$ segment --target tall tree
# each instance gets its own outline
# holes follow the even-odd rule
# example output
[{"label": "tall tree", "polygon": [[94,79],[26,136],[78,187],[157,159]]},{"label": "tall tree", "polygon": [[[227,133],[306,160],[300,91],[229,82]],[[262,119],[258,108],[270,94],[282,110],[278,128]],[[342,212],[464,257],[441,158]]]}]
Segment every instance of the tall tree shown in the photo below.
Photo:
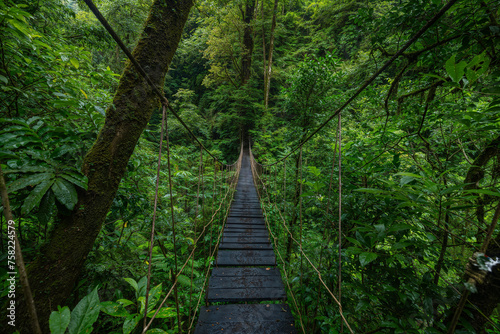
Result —
[{"label": "tall tree", "polygon": [[[159,100],[145,80],[138,74],[132,65],[128,63],[123,73],[112,104],[107,109],[105,123],[97,139],[85,158],[82,170],[88,178],[88,190],[80,190],[78,194],[78,202],[72,212],[60,207],[50,242],[43,248],[41,255],[27,268],[43,332],[49,332],[48,319],[51,311],[64,304],[66,299],[71,293],[88,253],[92,248],[124,174],[130,157],[142,132],[145,128],[153,112],[159,106]],[[158,87],[163,87],[166,74],[181,37],[184,26],[193,3],[193,0],[156,0],[153,4],[138,43],[133,52],[135,58]],[[21,328],[27,323],[24,303],[19,304],[19,330],[29,332],[29,328]]]},{"label": "tall tree", "polygon": [[274,3],[272,20],[271,27],[271,32],[269,50],[269,54],[267,64],[265,58],[265,41],[264,44],[264,68],[265,66],[264,73],[264,103],[266,109],[268,107],[269,99],[270,85],[272,66],[272,60],[274,47],[275,33],[276,23],[276,19],[278,8],[278,4],[279,0],[275,0]]},{"label": "tall tree", "polygon": [[255,0],[246,0],[245,9],[241,8],[243,19],[244,24],[243,47],[241,62],[241,70],[240,74],[241,78],[241,84],[243,85],[247,83],[251,76],[251,72],[252,56],[254,45],[252,20],[254,16],[255,8]]}]

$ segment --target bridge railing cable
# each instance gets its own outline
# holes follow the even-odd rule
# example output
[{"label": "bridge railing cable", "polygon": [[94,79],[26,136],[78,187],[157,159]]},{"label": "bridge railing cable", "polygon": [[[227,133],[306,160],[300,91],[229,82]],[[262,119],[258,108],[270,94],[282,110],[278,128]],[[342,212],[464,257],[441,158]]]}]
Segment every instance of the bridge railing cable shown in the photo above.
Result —
[{"label": "bridge railing cable", "polygon": [[[302,240],[302,226],[299,227],[299,235],[298,239],[291,230],[294,227],[288,225],[286,220],[277,204],[276,192],[272,201],[270,186],[268,186],[262,176],[266,176],[266,166],[257,163],[254,158],[250,146],[250,153],[252,169],[257,190],[263,206],[264,214],[269,231],[275,245],[275,249],[281,261],[283,272],[285,277],[289,292],[298,313],[301,326],[305,333],[302,317],[302,313],[298,304],[297,300],[289,283],[289,275],[286,268],[286,264],[290,262],[291,251],[291,245],[287,245],[287,253],[286,260],[282,255],[277,241],[284,239],[276,236],[271,225],[270,220],[271,215],[268,211],[267,207],[275,209],[272,211],[279,216],[281,228],[285,233],[288,238],[289,242],[293,242],[296,246],[300,254],[300,262],[304,259],[317,275],[318,280],[339,307],[339,313],[344,323],[350,332],[354,333],[343,313],[341,304],[339,300],[325,281],[321,272],[306,253],[304,252]],[[299,204],[299,217],[301,214],[300,205],[301,195],[300,191],[302,182],[302,178],[300,178],[296,194],[296,204]],[[299,276],[302,277],[303,270],[300,270]],[[297,164],[300,169],[300,156]],[[283,160],[284,166],[286,160]],[[299,169],[298,174],[301,174]]]},{"label": "bridge railing cable", "polygon": [[[194,309],[195,314],[191,316],[191,325],[188,330],[189,332],[195,319],[195,315],[198,309],[199,304],[202,298],[204,290],[206,289],[206,284],[218,244],[219,244],[223,229],[222,225],[216,227],[214,224],[220,213],[224,213],[220,220],[223,224],[226,220],[228,214],[231,201],[236,188],[242,157],[243,150],[241,149],[240,156],[235,164],[230,165],[230,168],[225,170],[226,176],[225,180],[227,184],[223,184],[223,176],[217,178],[216,168],[214,171],[214,192],[217,188],[220,192],[216,197],[214,193],[212,194],[214,198],[221,198],[217,207],[213,206],[211,219],[204,225],[192,245],[192,250],[182,266],[178,269],[173,277],[172,285],[155,312],[143,330],[143,334],[148,330],[159,312],[175,290],[178,283],[179,276],[183,273],[186,267],[190,261],[194,261],[195,252],[200,242],[203,242],[203,238],[207,231],[217,229],[218,236],[214,247],[212,244],[212,236],[210,236],[208,244],[209,249],[207,261],[208,265],[205,272],[205,279],[199,293],[198,302]],[[203,170],[202,166],[199,170]],[[203,189],[203,184],[200,185]],[[179,303],[177,299],[176,304]],[[181,326],[179,322],[179,327]]]}]

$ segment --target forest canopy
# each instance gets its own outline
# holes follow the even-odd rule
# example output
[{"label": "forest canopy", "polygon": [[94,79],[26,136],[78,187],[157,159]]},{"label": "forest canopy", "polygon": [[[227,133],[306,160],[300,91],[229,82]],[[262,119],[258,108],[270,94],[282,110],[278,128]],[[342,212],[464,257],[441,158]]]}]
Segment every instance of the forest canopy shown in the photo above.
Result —
[{"label": "forest canopy", "polygon": [[[234,170],[224,166],[236,162],[243,141],[263,168],[259,171],[261,203],[276,239],[275,250],[284,255],[279,263],[298,332],[345,333],[341,312],[355,333],[500,333],[500,267],[496,266],[500,253],[500,2],[493,0],[458,0],[336,116],[335,112],[446,5],[447,1],[271,0],[94,0],[96,6],[170,103],[178,117],[167,111],[168,153],[164,145],[158,177],[157,167],[162,125],[162,103],[86,4],[81,0],[0,1],[0,164],[43,333],[132,333],[141,333],[143,320],[159,310],[150,333],[184,333],[196,322],[198,301],[205,297],[205,278],[229,202]],[[6,204],[0,206],[2,301],[8,298],[9,227]],[[31,333],[29,315],[19,315],[19,328],[8,327],[4,303],[0,328],[8,332]],[[152,211],[156,212],[156,233],[149,258]],[[176,279],[176,288],[163,307],[159,305]],[[201,149],[184,126],[188,127],[212,156]],[[321,283],[343,302],[341,310]],[[17,299],[18,310],[25,310],[26,296]],[[150,293],[147,275],[151,263]],[[21,283],[16,275],[18,292],[21,296]],[[158,196],[155,202],[155,186],[158,179]],[[309,262],[321,271],[321,278]],[[205,233],[204,225],[214,222]]]}]

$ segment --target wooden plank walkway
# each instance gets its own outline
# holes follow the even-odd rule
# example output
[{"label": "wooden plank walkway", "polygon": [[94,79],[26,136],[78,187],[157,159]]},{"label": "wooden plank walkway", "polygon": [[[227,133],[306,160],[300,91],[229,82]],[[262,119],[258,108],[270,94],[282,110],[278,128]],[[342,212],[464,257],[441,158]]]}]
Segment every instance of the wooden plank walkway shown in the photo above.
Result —
[{"label": "wooden plank walkway", "polygon": [[[253,180],[248,152],[245,150],[239,178],[233,203],[231,207],[224,231],[222,241],[219,247],[215,267],[209,280],[207,295],[208,302],[219,304],[201,308],[198,322],[194,334],[224,333],[295,334],[294,319],[288,305],[284,303],[270,304],[264,302],[281,301],[286,301],[286,295],[280,273],[276,266],[276,259],[266,226]],[[220,304],[225,302],[231,304]]]}]

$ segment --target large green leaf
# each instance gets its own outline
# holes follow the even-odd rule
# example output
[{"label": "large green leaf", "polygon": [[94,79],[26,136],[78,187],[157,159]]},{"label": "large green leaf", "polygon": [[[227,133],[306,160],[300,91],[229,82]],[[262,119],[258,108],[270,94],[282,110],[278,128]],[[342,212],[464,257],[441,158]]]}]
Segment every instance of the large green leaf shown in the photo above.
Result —
[{"label": "large green leaf", "polygon": [[151,329],[146,332],[146,334],[167,334],[167,332],[161,329],[155,328],[156,329]]},{"label": "large green leaf", "polygon": [[59,175],[63,178],[75,185],[86,190],[87,190],[87,184],[88,180],[87,177],[82,175],[78,177],[78,178],[74,176],[75,173],[72,173],[73,175],[71,175],[63,173],[63,174]]},{"label": "large green leaf", "polygon": [[129,305],[131,305],[135,303],[127,299],[118,299],[117,302],[121,304],[125,307]]},{"label": "large green leaf", "polygon": [[26,214],[30,212],[33,208],[39,204],[42,198],[47,192],[55,181],[51,179],[43,181],[33,189],[25,200],[22,206],[21,210],[22,214]]},{"label": "large green leaf", "polygon": [[145,276],[141,278],[138,283],[138,293],[137,297],[144,296],[144,298],[146,294],[147,282],[147,276]]},{"label": "large green leaf", "polygon": [[49,190],[45,194],[41,199],[37,218],[41,224],[45,224],[49,222],[50,218],[52,217],[53,211],[55,204],[55,197],[53,191]]},{"label": "large green leaf", "polygon": [[453,81],[454,82],[459,82],[462,78],[464,74],[467,63],[464,61],[458,62],[460,63],[455,63],[455,55],[454,55],[448,59],[445,64],[446,70],[448,74]]},{"label": "large green leaf", "polygon": [[[160,298],[162,290],[162,284],[159,284],[150,290],[148,296],[149,296],[148,301],[148,312],[149,312],[154,309]],[[141,305],[140,313],[142,314],[144,312],[145,306],[145,296],[142,296],[137,299],[140,301]]]},{"label": "large green leaf", "polygon": [[136,292],[136,296],[138,292],[138,285],[136,281],[134,279],[130,278],[124,278],[124,280],[132,286]]},{"label": "large green leaf", "polygon": [[123,334],[128,334],[132,332],[138,324],[139,322],[143,317],[143,315],[142,314],[138,314],[133,317],[126,320],[123,325]]},{"label": "large green leaf", "polygon": [[83,298],[77,305],[71,314],[71,320],[69,326],[69,334],[86,334],[92,332],[93,326],[98,317],[100,309],[100,303],[96,287],[91,293]]},{"label": "large green leaf", "polygon": [[73,66],[77,69],[79,68],[79,63],[77,59],[73,58],[71,58],[70,61]]},{"label": "large green leaf", "polygon": [[41,173],[35,174],[18,179],[8,185],[8,192],[11,193],[29,186],[35,186],[39,184],[44,181],[50,180],[50,179],[54,178],[55,174],[49,172],[47,173]]},{"label": "large green leaf", "polygon": [[[175,308],[169,307],[165,307],[161,308],[155,318],[169,318],[176,317],[177,314]],[[147,316],[151,318],[155,314],[156,310],[151,310],[153,311],[148,312]]]},{"label": "large green leaf", "polygon": [[365,266],[376,259],[379,256],[375,253],[369,252],[364,252],[359,255],[360,264],[364,267]]},{"label": "large green leaf", "polygon": [[70,309],[66,306],[61,309],[58,305],[58,311],[53,311],[50,316],[49,321],[49,326],[51,334],[64,334],[70,322],[71,314]]},{"label": "large green leaf", "polygon": [[77,193],[75,188],[72,184],[65,180],[58,178],[51,187],[57,199],[63,204],[70,210],[72,210],[77,202],[78,198]]},{"label": "large green leaf", "polygon": [[0,150],[0,161],[8,159],[17,159],[19,158],[14,152],[6,150]]},{"label": "large green leaf", "polygon": [[131,315],[125,310],[124,306],[120,303],[112,301],[101,302],[101,311],[112,316],[119,317],[127,317]]},{"label": "large green leaf", "polygon": [[471,189],[469,190],[465,190],[464,193],[472,193],[483,194],[493,196],[499,196],[500,198],[500,192],[493,191],[485,189]]}]

